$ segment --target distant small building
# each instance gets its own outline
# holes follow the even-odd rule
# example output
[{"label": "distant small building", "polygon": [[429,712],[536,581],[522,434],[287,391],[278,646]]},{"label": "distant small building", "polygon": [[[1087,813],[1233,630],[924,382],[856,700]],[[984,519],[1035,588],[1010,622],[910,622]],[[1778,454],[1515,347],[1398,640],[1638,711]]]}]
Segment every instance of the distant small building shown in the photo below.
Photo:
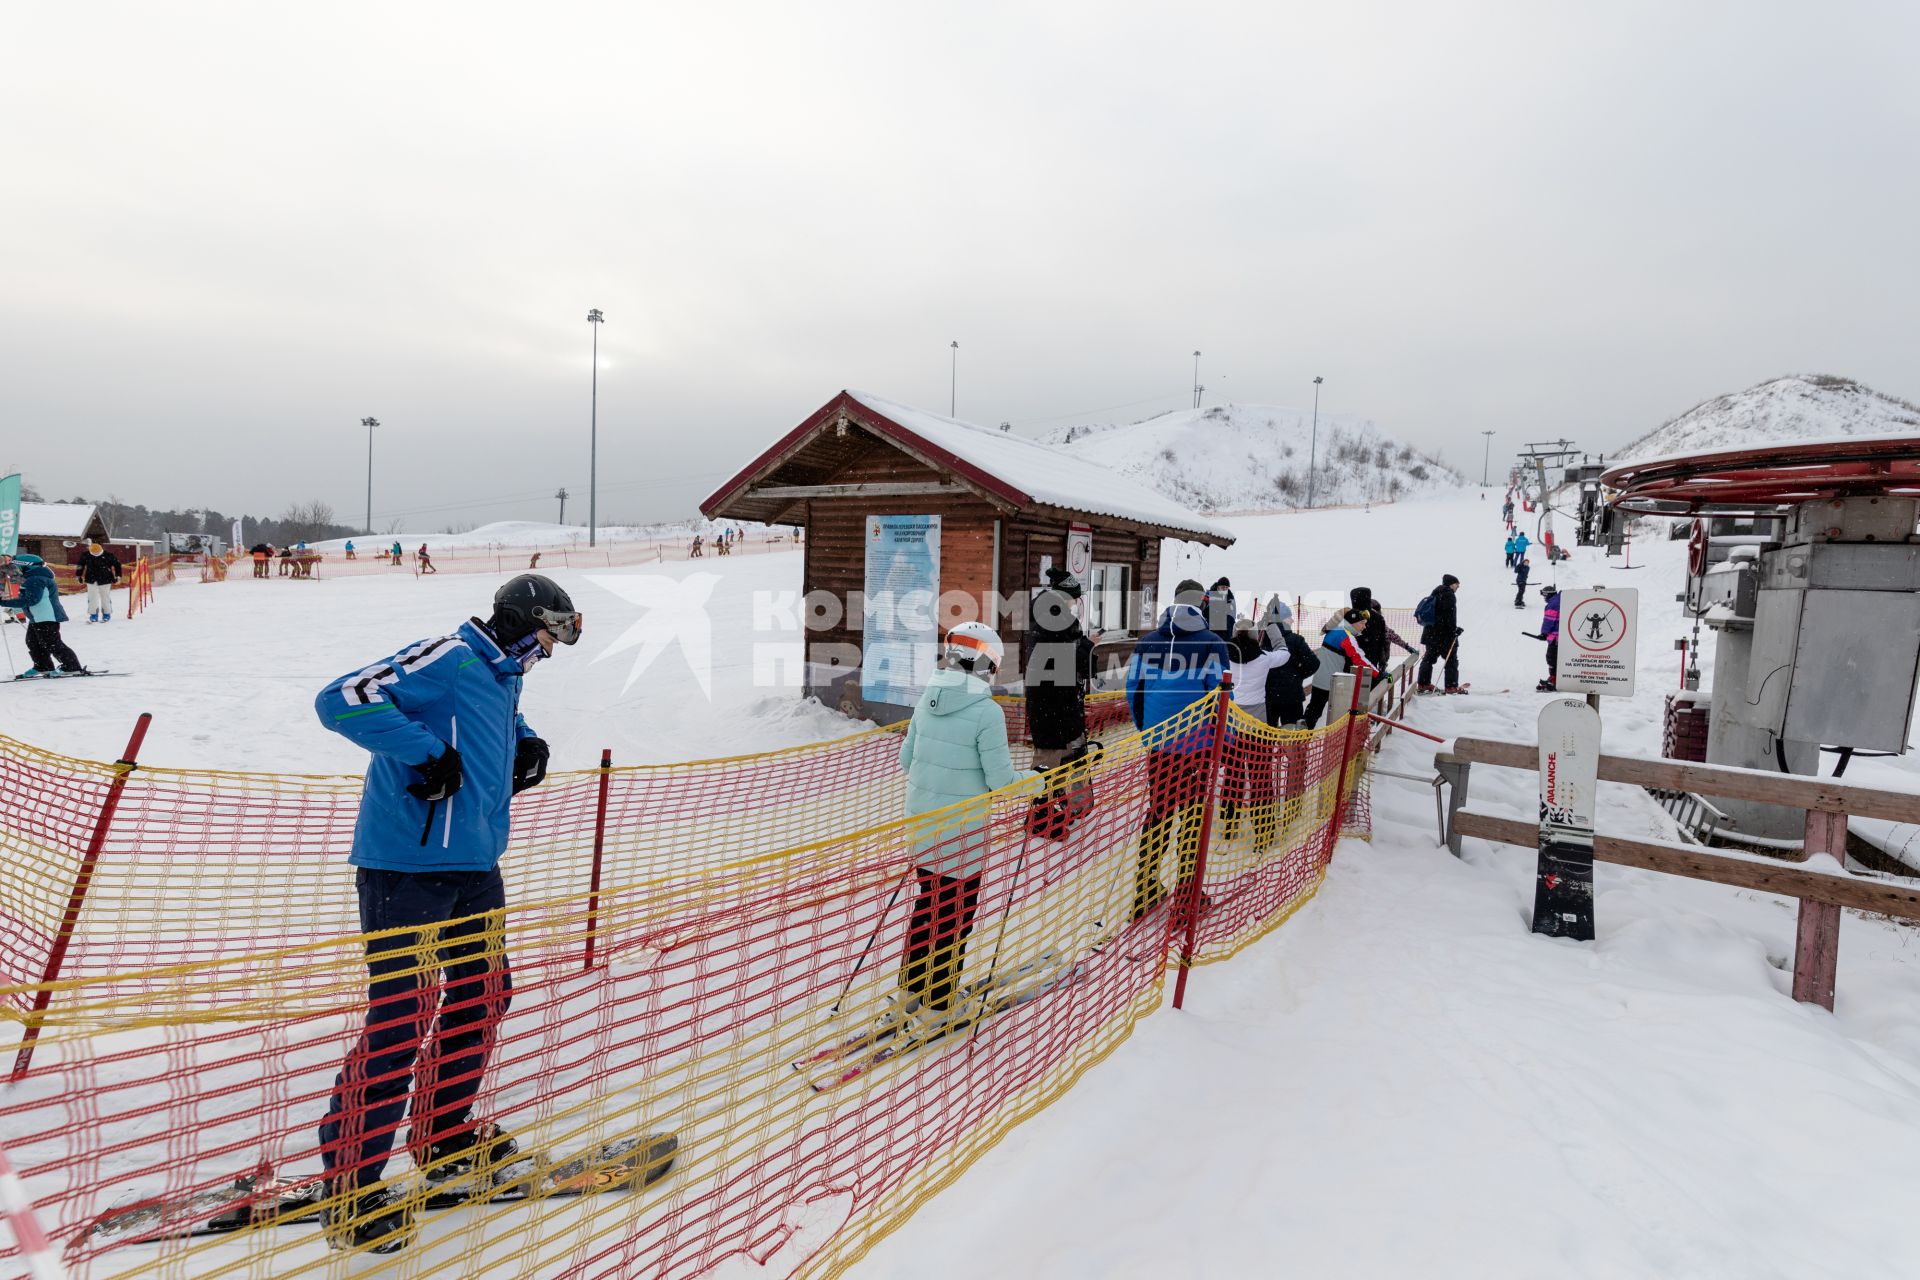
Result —
[{"label": "distant small building", "polygon": [[936,654],[938,638],[960,621],[985,620],[1000,632],[1009,654],[1002,678],[1016,683],[1027,621],[1024,603],[1053,564],[1071,568],[1084,583],[1086,623],[1106,633],[1134,634],[1155,621],[1161,539],[1173,538],[1226,546],[1234,540],[1228,531],[1144,485],[1069,452],[861,393],[843,391],[772,445],[700,504],[705,516],[805,528],[803,579],[805,689],[849,713],[889,721],[905,716]]},{"label": "distant small building", "polygon": [[74,579],[59,571],[76,564],[91,542],[99,542],[125,564],[152,556],[155,543],[145,539],[114,539],[97,507],[92,504],[23,501],[20,505],[19,552],[38,555],[57,571],[63,590],[75,589]]}]

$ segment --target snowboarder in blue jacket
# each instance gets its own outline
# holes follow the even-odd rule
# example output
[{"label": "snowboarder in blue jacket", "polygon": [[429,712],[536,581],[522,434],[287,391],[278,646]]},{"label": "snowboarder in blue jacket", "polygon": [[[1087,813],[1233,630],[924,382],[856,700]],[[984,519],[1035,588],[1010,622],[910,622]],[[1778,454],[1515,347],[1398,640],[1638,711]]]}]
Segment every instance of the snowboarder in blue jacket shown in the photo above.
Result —
[{"label": "snowboarder in blue jacket", "polygon": [[510,798],[545,779],[549,751],[518,711],[523,675],[560,643],[577,644],[582,620],[564,591],[546,577],[523,573],[497,590],[490,620],[469,619],[452,634],[423,640],[326,686],[314,704],[323,725],[372,752],[349,858],[354,867],[370,977],[366,1030],[340,1071],[320,1134],[329,1192],[321,1210],[327,1241],[333,1248],[392,1252],[414,1237],[411,1201],[379,1180],[413,1087],[415,1061],[425,1052],[432,1095],[412,1098],[409,1145],[434,1195],[485,1195],[493,1168],[518,1150],[500,1127],[470,1121],[475,1093],[512,988],[504,944],[505,896],[498,863],[508,841]]},{"label": "snowboarder in blue jacket", "polygon": [[21,678],[77,674],[84,670],[77,656],[61,639],[60,625],[69,620],[60,600],[57,580],[40,556],[23,552],[12,559],[20,578],[19,588],[13,596],[0,601],[0,606],[24,613],[27,623],[26,644],[33,665]]},{"label": "snowboarder in blue jacket", "polygon": [[1207,770],[1214,720],[1211,710],[1181,720],[1182,712],[1219,686],[1233,658],[1227,644],[1210,629],[1202,606],[1207,594],[1196,580],[1181,581],[1173,604],[1163,612],[1158,627],[1138,640],[1126,676],[1126,694],[1135,725],[1146,735],[1149,805],[1142,832],[1131,915],[1137,921],[1152,911],[1168,896],[1160,877],[1168,844],[1179,827],[1178,886],[1186,886],[1196,869],[1202,804],[1209,782]]}]

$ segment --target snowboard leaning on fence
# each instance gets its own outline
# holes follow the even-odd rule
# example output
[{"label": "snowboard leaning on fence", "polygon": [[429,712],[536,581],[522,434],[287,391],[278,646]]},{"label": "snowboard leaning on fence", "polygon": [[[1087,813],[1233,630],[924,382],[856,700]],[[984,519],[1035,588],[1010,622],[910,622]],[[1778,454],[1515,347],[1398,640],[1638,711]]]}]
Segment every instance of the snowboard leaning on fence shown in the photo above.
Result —
[{"label": "snowboard leaning on fence", "polygon": [[1538,720],[1540,811],[1538,870],[1532,930],[1537,933],[1585,941],[1594,938],[1593,884],[1594,806],[1601,732],[1599,712],[1582,700],[1558,699],[1544,706]]}]

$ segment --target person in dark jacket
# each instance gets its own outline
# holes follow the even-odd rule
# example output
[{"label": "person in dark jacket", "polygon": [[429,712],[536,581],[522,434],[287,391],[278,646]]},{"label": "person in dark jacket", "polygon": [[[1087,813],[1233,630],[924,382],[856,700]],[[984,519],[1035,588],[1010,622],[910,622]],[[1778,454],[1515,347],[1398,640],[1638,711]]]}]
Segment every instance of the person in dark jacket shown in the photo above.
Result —
[{"label": "person in dark jacket", "polygon": [[13,595],[0,601],[0,606],[22,612],[27,620],[26,645],[33,666],[21,676],[44,678],[84,672],[78,657],[63,641],[59,628],[68,619],[60,600],[58,585],[51,570],[39,556],[24,552],[14,557],[13,566],[19,575],[19,586]]},{"label": "person in dark jacket", "polygon": [[1044,771],[1086,754],[1085,696],[1093,678],[1094,645],[1097,637],[1085,633],[1077,611],[1084,589],[1075,575],[1060,567],[1048,569],[1049,587],[1035,596],[1030,608],[1030,649],[1024,675],[1028,727],[1033,749],[1033,767]]},{"label": "person in dark jacket", "polygon": [[1514,600],[1514,605],[1516,609],[1524,608],[1524,598],[1528,579],[1530,572],[1530,561],[1524,558],[1519,561],[1516,570],[1516,592]]},{"label": "person in dark jacket", "polygon": [[1424,652],[1417,674],[1418,692],[1429,693],[1436,691],[1431,681],[1435,664],[1443,663],[1447,693],[1465,693],[1465,688],[1459,684],[1458,638],[1464,631],[1457,624],[1457,590],[1460,579],[1448,573],[1432,593],[1434,621],[1422,628],[1421,641]]},{"label": "person in dark jacket", "polygon": [[1209,589],[1203,602],[1208,628],[1225,643],[1230,643],[1237,624],[1237,610],[1235,598],[1228,578],[1222,575]]},{"label": "person in dark jacket", "polygon": [[1286,648],[1289,661],[1270,670],[1266,678],[1266,717],[1269,725],[1292,730],[1304,729],[1306,695],[1303,683],[1317,672],[1320,660],[1309,641],[1289,627],[1293,617],[1292,609],[1276,594],[1262,616],[1260,643],[1268,649]]},{"label": "person in dark jacket", "polygon": [[89,623],[104,623],[110,621],[112,604],[111,589],[120,579],[122,570],[121,561],[98,542],[91,542],[77,563],[78,576],[87,589]]},{"label": "person in dark jacket", "polygon": [[1149,803],[1141,837],[1131,916],[1137,922],[1168,897],[1160,876],[1167,848],[1179,829],[1177,887],[1183,890],[1193,878],[1197,864],[1200,820],[1209,783],[1207,768],[1213,733],[1211,714],[1183,716],[1190,706],[1218,687],[1231,662],[1227,645],[1209,629],[1202,607],[1206,593],[1196,580],[1182,580],[1156,628],[1139,639],[1127,671],[1126,695],[1134,723],[1147,736]]},{"label": "person in dark jacket", "polygon": [[[398,1250],[414,1238],[412,1199],[380,1182],[396,1128],[411,1109],[409,1145],[433,1195],[483,1196],[491,1190],[491,1172],[518,1148],[499,1126],[471,1120],[474,1099],[512,987],[504,946],[505,893],[498,863],[509,839],[509,799],[544,780],[549,750],[518,712],[523,675],[560,643],[577,644],[582,617],[552,580],[524,573],[499,588],[490,620],[470,619],[450,635],[424,640],[329,684],[314,702],[321,724],[371,752],[351,851],[370,980],[366,1030],[339,1072],[320,1136],[328,1193],[320,1209],[327,1244],[336,1249]],[[432,1096],[413,1096],[416,1059],[426,1051]]]},{"label": "person in dark jacket", "polygon": [[1305,728],[1315,728],[1331,697],[1333,680],[1337,675],[1352,672],[1357,680],[1379,674],[1359,647],[1358,637],[1367,620],[1366,610],[1350,609],[1324,623],[1318,656],[1320,664],[1316,672],[1310,697],[1305,712]]},{"label": "person in dark jacket", "polygon": [[1358,637],[1359,647],[1369,663],[1376,669],[1375,683],[1384,678],[1393,646],[1398,646],[1409,654],[1417,654],[1419,649],[1406,641],[1386,621],[1383,607],[1371,593],[1370,588],[1361,587],[1350,590],[1351,608],[1369,615]]}]

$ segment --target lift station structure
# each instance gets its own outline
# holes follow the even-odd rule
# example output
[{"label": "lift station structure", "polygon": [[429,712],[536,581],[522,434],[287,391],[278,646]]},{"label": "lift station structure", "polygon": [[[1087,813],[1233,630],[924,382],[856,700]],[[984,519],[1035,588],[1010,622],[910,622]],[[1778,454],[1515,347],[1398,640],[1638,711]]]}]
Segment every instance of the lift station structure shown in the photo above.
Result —
[{"label": "lift station structure", "polygon": [[[1838,437],[1792,444],[1726,448],[1612,466],[1602,476],[1618,512],[1693,520],[1686,602],[1716,635],[1706,756],[1709,763],[1807,775],[1819,774],[1822,752],[1834,754],[1836,775],[1854,755],[1906,753],[1920,662],[1920,435]],[[1725,819],[1718,834],[1764,847],[1797,847],[1804,831],[1801,810],[1754,802],[1715,799]],[[1764,532],[1741,538],[1720,563],[1710,563],[1710,521],[1737,518]]]}]

